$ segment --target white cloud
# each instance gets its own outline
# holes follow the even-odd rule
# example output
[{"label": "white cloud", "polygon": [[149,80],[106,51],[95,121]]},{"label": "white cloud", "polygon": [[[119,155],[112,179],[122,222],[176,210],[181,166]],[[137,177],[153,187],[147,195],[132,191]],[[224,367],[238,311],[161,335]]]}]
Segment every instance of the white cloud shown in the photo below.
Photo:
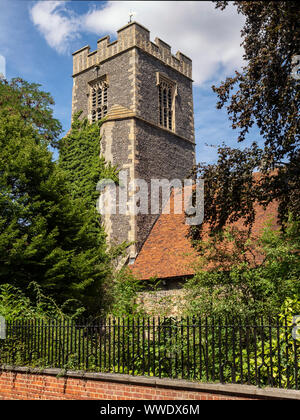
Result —
[{"label": "white cloud", "polygon": [[0,54],[0,78],[3,77],[5,78],[6,76],[6,61],[4,56]]},{"label": "white cloud", "polygon": [[151,32],[152,40],[157,36],[172,46],[173,53],[179,50],[190,57],[193,61],[193,78],[198,85],[215,78],[216,72],[228,73],[239,67],[242,63],[243,50],[240,46],[240,32],[244,19],[236,13],[236,9],[232,5],[223,11],[217,10],[212,2],[182,1],[109,1],[104,7],[92,10],[82,18],[82,24],[85,29],[95,33],[113,33],[127,22],[130,10],[135,11],[135,20],[147,27]]},{"label": "white cloud", "polygon": [[172,46],[172,52],[181,51],[193,60],[193,77],[197,85],[223,77],[230,72],[241,66],[243,50],[240,46],[240,31],[244,20],[242,16],[238,15],[234,6],[230,6],[223,11],[217,10],[212,2],[183,1],[109,1],[100,6],[96,5],[85,14],[76,16],[66,9],[66,2],[54,1],[39,1],[33,7],[31,11],[32,20],[38,27],[45,37],[49,45],[61,52],[66,51],[72,39],[84,31],[94,33],[99,37],[109,34],[116,36],[116,31],[128,22],[130,10],[135,12],[134,19],[150,30],[152,40],[157,36]]},{"label": "white cloud", "polygon": [[74,15],[70,10],[65,7],[67,1],[37,1],[30,11],[31,18],[33,22],[38,28],[45,38],[47,42],[51,47],[56,49],[60,53],[68,52],[71,40],[79,36],[78,30],[80,30],[79,26],[80,18]]}]

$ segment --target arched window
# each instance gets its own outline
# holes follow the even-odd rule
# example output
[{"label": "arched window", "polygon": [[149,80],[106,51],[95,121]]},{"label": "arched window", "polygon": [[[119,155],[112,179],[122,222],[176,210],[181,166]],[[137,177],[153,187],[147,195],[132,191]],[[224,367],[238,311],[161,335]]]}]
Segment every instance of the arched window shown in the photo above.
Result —
[{"label": "arched window", "polygon": [[103,80],[95,83],[91,85],[91,111],[90,113],[92,122],[94,122],[103,118],[107,115],[107,99],[108,97],[107,92],[108,88],[106,83],[107,82]]},{"label": "arched window", "polygon": [[174,117],[174,107],[175,87],[174,83],[170,82],[163,78],[160,78],[158,86],[159,112],[159,124],[164,127],[170,130],[175,130]]}]

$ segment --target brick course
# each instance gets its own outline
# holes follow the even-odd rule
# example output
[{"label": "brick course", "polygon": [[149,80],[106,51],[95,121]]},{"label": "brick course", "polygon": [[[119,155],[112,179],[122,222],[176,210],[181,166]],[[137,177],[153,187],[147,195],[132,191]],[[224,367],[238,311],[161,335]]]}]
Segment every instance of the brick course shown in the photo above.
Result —
[{"label": "brick course", "polygon": [[42,371],[24,368],[6,367],[0,371],[0,400],[105,400],[234,400],[267,399],[300,399],[300,391],[274,389],[270,388],[260,389],[253,386],[242,385],[204,384],[176,380],[141,377],[132,377],[128,375],[94,373],[74,372],[69,372],[62,377],[57,375],[61,372],[57,369],[46,369]]},{"label": "brick course", "polygon": [[64,400],[68,399],[111,400],[213,400],[246,399],[242,397],[238,397],[212,394],[200,392],[182,391],[164,388],[153,388],[153,387],[119,383],[113,384],[109,382],[80,379],[74,379],[67,377],[57,377],[48,375],[14,372],[1,372],[0,377],[0,399],[5,400],[38,400],[57,399]]}]

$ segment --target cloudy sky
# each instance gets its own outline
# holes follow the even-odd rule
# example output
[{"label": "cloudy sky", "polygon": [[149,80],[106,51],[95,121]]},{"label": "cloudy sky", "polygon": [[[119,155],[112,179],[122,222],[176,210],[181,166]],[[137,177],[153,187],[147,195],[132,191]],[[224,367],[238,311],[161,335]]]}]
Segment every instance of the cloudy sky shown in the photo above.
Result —
[{"label": "cloudy sky", "polygon": [[216,145],[224,142],[234,146],[237,133],[231,129],[225,110],[216,110],[217,97],[212,91],[211,86],[218,83],[243,65],[240,31],[243,24],[243,17],[237,14],[233,6],[221,12],[211,2],[183,1],[51,1],[0,0],[0,72],[4,73],[8,79],[19,76],[31,82],[41,83],[42,89],[51,93],[55,101],[55,117],[60,120],[65,131],[69,130],[71,115],[72,75],[72,52],[88,44],[93,52],[96,48],[97,39],[109,34],[114,41],[118,29],[128,23],[130,11],[134,12],[134,20],[149,28],[151,40],[158,37],[171,45],[173,54],[180,50],[193,60],[194,101],[197,161],[213,162],[216,156],[216,150],[206,145]]}]

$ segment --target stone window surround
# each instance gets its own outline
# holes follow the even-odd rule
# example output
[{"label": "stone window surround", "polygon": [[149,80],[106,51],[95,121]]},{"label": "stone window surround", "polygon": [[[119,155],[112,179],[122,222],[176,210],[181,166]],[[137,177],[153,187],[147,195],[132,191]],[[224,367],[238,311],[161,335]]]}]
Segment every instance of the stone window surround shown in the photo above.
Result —
[{"label": "stone window surround", "polygon": [[[168,77],[164,74],[160,72],[156,72],[156,84],[158,88],[158,108],[159,112],[158,117],[158,124],[159,126],[167,129],[175,133],[176,131],[176,121],[175,108],[175,104],[177,93],[177,83],[173,80]],[[161,84],[164,84],[168,86],[171,91],[171,122],[172,120],[171,129],[169,126],[169,120],[167,117],[167,122],[165,126],[165,123],[161,124],[160,117],[160,105],[161,107],[160,99],[159,88]],[[168,102],[168,97],[167,100]]]},{"label": "stone window surround", "polygon": [[[102,118],[107,115],[108,109],[107,92],[106,95],[106,100],[102,95],[101,104],[98,104],[98,96],[96,96],[96,103],[94,106],[93,101],[93,97],[92,93],[93,89],[97,87],[101,87],[101,89],[107,88],[109,87],[108,76],[105,74],[92,80],[88,82],[89,87],[87,96],[89,97],[88,104],[89,102],[89,108],[88,119],[93,122],[98,120]],[[97,118],[97,108],[101,108],[103,112],[102,111],[103,114],[101,118]],[[95,111],[96,115],[96,117],[94,121],[92,118],[92,112]]]}]

